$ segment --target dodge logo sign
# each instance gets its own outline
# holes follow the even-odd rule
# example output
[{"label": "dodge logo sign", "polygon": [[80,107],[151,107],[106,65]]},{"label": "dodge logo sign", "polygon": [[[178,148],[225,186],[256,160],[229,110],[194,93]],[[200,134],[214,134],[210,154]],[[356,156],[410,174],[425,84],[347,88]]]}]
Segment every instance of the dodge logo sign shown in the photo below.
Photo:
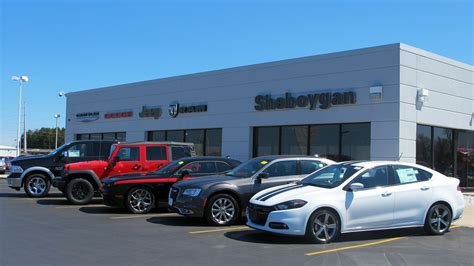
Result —
[{"label": "dodge logo sign", "polygon": [[176,104],[172,104],[169,106],[169,110],[168,111],[170,116],[173,118],[177,117],[179,113],[179,105],[177,102]]}]

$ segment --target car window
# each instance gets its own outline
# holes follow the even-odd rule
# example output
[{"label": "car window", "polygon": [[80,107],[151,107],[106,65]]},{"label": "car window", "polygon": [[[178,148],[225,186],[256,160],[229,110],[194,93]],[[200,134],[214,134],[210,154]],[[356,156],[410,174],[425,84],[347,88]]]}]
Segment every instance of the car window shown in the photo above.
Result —
[{"label": "car window", "polygon": [[300,160],[300,167],[301,175],[304,175],[312,173],[328,165],[319,161],[309,160]]},{"label": "car window", "polygon": [[166,152],[166,148],[164,147],[146,147],[146,160],[150,161],[153,160],[165,160],[167,159]]},{"label": "car window", "polygon": [[86,157],[87,148],[87,144],[85,143],[80,143],[73,145],[65,152],[65,156],[69,158],[77,158]]},{"label": "car window", "polygon": [[392,167],[394,171],[396,182],[399,184],[414,183],[412,182],[428,181],[431,176],[431,174],[423,170],[414,167],[399,165],[393,165]]},{"label": "car window", "polygon": [[226,163],[222,162],[216,162],[217,167],[217,171],[220,173],[229,171],[233,169],[231,166]]},{"label": "car window", "polygon": [[286,176],[297,175],[296,166],[297,161],[295,160],[291,160],[289,161],[284,161],[276,162],[264,170],[263,173],[267,173],[269,175],[268,177]]},{"label": "car window", "polygon": [[171,148],[172,156],[172,160],[176,160],[184,157],[188,157],[192,156],[192,151],[191,147],[187,146],[174,146],[172,147]]},{"label": "car window", "polygon": [[139,147],[123,147],[118,151],[117,156],[119,159],[119,161],[139,161]]},{"label": "car window", "polygon": [[191,174],[199,174],[216,173],[217,171],[216,167],[215,162],[193,162],[183,167],[180,171],[180,172],[184,170],[189,170]]},{"label": "car window", "polygon": [[353,183],[360,183],[364,185],[364,188],[372,188],[380,186],[386,186],[390,184],[389,178],[388,167],[386,166],[379,166],[381,167],[376,167],[368,170],[363,173],[354,179]]}]

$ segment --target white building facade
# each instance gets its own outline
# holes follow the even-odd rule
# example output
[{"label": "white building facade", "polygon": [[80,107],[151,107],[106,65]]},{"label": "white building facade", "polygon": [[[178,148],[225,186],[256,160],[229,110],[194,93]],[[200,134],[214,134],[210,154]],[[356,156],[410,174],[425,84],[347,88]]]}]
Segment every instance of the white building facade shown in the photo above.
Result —
[{"label": "white building facade", "polygon": [[117,139],[129,142],[148,140],[167,140],[195,142],[198,154],[230,156],[242,160],[269,154],[316,154],[338,160],[399,160],[424,164],[448,175],[460,177],[463,186],[474,186],[474,75],[473,66],[403,44],[393,44],[368,48],[253,65],[82,91],[67,94],[66,140],[85,139]]}]

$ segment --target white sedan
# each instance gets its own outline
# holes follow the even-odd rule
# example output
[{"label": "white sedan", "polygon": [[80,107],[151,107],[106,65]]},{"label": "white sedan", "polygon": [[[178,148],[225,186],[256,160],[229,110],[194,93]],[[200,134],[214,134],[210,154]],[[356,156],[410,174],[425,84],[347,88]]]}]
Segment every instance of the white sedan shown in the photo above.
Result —
[{"label": "white sedan", "polygon": [[304,235],[311,241],[317,243],[328,243],[337,238],[340,233],[414,227],[424,227],[428,233],[440,235],[448,231],[452,221],[459,219],[464,209],[464,199],[459,187],[459,180],[445,176],[431,169],[419,165],[399,162],[377,161],[372,162],[345,162],[325,167],[297,183],[266,189],[252,197],[247,208],[248,226],[256,229],[275,233],[293,235]]}]

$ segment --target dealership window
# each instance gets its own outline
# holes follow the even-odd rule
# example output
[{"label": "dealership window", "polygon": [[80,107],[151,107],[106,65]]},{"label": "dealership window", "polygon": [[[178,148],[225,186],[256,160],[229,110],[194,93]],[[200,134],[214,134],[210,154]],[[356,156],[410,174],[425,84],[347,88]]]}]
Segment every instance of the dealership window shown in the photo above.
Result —
[{"label": "dealership window", "polygon": [[313,155],[317,155],[339,161],[344,160],[361,160],[370,159],[370,123],[359,123],[355,124],[315,125],[278,126],[264,127],[258,127],[254,128],[254,137],[253,156],[273,155],[278,154]]},{"label": "dealership window", "polygon": [[318,125],[310,127],[310,150],[309,154],[316,154],[322,157],[337,160],[339,155],[340,125]]},{"label": "dealership window", "polygon": [[431,127],[423,125],[417,125],[416,144],[416,163],[422,165],[429,167],[432,165],[432,148],[431,144],[432,140],[431,131]]},{"label": "dealership window", "polygon": [[76,134],[75,137],[76,140],[109,140],[126,141],[126,132],[109,132],[107,133],[94,133],[80,134]]},{"label": "dealership window", "polygon": [[188,130],[174,130],[152,131],[147,132],[147,141],[170,141],[187,142],[194,143],[195,147],[195,151],[197,155],[216,156],[221,156],[222,142],[222,129],[192,129]]},{"label": "dealership window", "polygon": [[280,127],[262,127],[253,129],[255,134],[254,138],[258,144],[254,146],[254,153],[257,156],[271,155],[276,154],[280,154],[279,146],[280,140]]},{"label": "dealership window", "polygon": [[308,145],[308,126],[286,126],[281,128],[281,154],[288,155],[293,155],[306,154]]},{"label": "dealership window", "polygon": [[444,174],[448,176],[454,176],[460,179],[460,186],[465,187],[474,187],[474,131],[468,131],[445,128],[422,125],[417,125],[417,142],[416,159],[417,163],[424,165]]},{"label": "dealership window", "polygon": [[339,160],[343,161],[356,159],[359,160],[370,160],[370,124],[342,124],[340,133],[341,139],[341,151]]}]

